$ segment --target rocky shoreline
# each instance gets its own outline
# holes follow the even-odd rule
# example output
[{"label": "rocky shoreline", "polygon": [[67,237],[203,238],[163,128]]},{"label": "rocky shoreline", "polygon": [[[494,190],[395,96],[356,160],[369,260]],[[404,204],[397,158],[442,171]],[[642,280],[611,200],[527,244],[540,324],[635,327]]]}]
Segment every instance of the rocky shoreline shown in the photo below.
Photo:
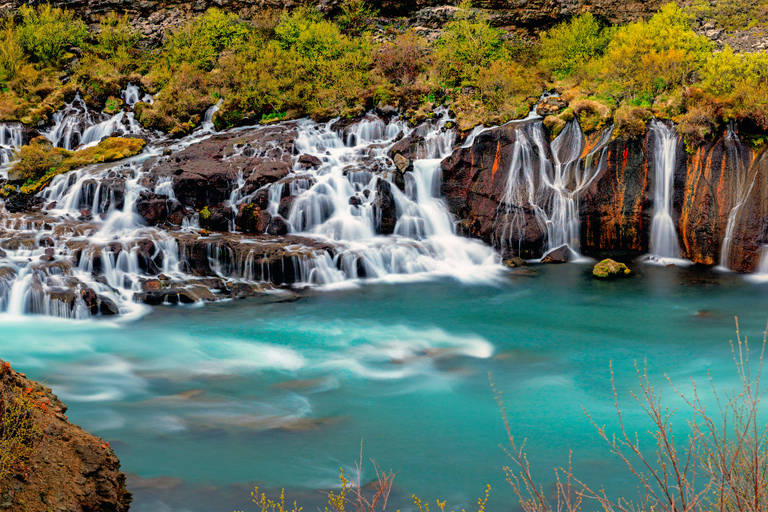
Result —
[{"label": "rocky shoreline", "polygon": [[28,459],[20,462],[4,479],[0,479],[0,510],[11,512],[39,510],[90,512],[123,512],[129,510],[132,498],[125,486],[125,476],[120,470],[120,463],[109,444],[69,422],[65,414],[67,407],[47,387],[27,379],[25,375],[14,370],[9,363],[0,360],[0,400],[21,395],[29,404],[26,421],[31,422],[39,436],[30,442],[35,443],[35,447]]}]

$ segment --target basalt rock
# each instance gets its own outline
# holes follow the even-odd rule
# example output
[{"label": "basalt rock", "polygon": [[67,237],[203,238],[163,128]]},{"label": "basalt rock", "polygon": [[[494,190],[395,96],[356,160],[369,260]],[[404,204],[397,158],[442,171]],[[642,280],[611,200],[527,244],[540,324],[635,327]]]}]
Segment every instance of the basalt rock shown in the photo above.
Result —
[{"label": "basalt rock", "polygon": [[373,203],[376,220],[377,233],[387,235],[394,233],[395,227],[397,223],[397,216],[395,200],[392,194],[391,184],[383,179],[379,178],[376,184],[376,195]]},{"label": "basalt rock", "polygon": [[[684,165],[678,166],[675,178],[675,204],[678,208],[675,213],[679,215],[678,230],[682,255],[696,263],[708,265],[720,265],[724,242],[730,246],[730,241],[725,240],[729,222],[733,223],[735,219],[730,217],[732,210],[745,201],[753,180],[749,170],[752,157],[750,149],[739,140],[734,132],[729,131],[722,137],[701,147],[693,155],[688,155],[680,148],[677,153],[687,156]],[[725,252],[731,252],[729,246]]]},{"label": "basalt rock", "polygon": [[148,181],[156,183],[162,178],[171,178],[174,195],[181,204],[199,210],[207,206],[221,205],[229,199],[237,184],[239,173],[247,181],[242,192],[247,195],[255,192],[266,184],[273,183],[284,177],[290,172],[296,129],[292,124],[285,124],[263,128],[256,128],[239,133],[234,138],[232,134],[221,134],[213,136],[165,158],[153,159],[146,164],[151,173]]},{"label": "basalt rock", "polygon": [[581,246],[583,254],[595,256],[602,255],[631,254],[638,255],[647,253],[652,219],[652,198],[650,194],[647,158],[649,145],[643,140],[624,141],[620,139],[615,139],[608,144],[602,156],[602,170],[589,187],[580,201],[581,231]]},{"label": "basalt rock", "polygon": [[172,219],[178,221],[170,223],[179,225],[178,218],[175,214],[182,212],[183,208],[180,202],[174,199],[171,199],[166,196],[146,191],[142,191],[139,198],[136,203],[136,207],[139,214],[146,220],[148,224],[153,226]]},{"label": "basalt rock", "polygon": [[747,181],[750,185],[743,204],[735,213],[731,245],[728,257],[728,268],[740,272],[753,272],[759,268],[761,258],[764,254],[764,245],[768,243],[768,151],[763,151],[754,161],[749,169]]},{"label": "basalt rock", "polygon": [[[509,124],[484,131],[477,136],[471,146],[458,148],[441,163],[442,171],[441,190],[451,213],[457,218],[462,235],[478,238],[497,247],[507,246],[508,250],[504,256],[539,257],[544,243],[546,228],[537,222],[531,204],[510,205],[510,214],[500,213],[499,207],[505,195],[510,168],[514,155],[514,147],[518,130],[534,128],[531,121]],[[540,154],[531,165],[537,166]],[[513,245],[506,244],[506,240],[514,240]]]},{"label": "basalt rock", "polygon": [[0,505],[5,510],[67,510],[89,512],[128,512],[132,497],[125,487],[125,476],[120,470],[120,462],[109,444],[69,422],[65,414],[67,408],[49,388],[27,379],[25,375],[17,372],[7,363],[0,360],[0,396],[7,400],[15,400],[21,396],[25,397],[27,420],[39,433],[38,443],[29,460],[21,463],[16,469],[0,481]]}]

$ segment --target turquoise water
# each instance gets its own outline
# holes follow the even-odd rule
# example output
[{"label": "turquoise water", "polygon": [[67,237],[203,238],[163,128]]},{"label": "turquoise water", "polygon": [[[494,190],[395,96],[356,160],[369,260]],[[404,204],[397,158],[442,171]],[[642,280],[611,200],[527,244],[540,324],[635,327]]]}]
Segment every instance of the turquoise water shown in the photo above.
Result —
[{"label": "turquoise water", "polygon": [[[470,507],[490,483],[489,510],[512,509],[516,501],[503,475],[505,430],[489,384],[489,374],[504,393],[513,434],[528,439],[527,453],[544,486],[552,486],[553,466],[566,464],[571,449],[576,472],[589,482],[603,484],[609,493],[623,493],[635,486],[597,438],[581,406],[600,424],[615,425],[608,363],[613,359],[621,405],[631,428],[644,432],[648,428],[628,392],[637,388],[633,362],[647,358],[652,379],[673,406],[680,405],[665,382],[664,373],[683,389],[690,389],[689,376],[703,381],[709,369],[720,387],[731,387],[737,382],[728,341],[735,338],[733,317],[738,315],[742,332],[757,344],[768,320],[768,286],[749,282],[738,276],[708,270],[645,266],[630,280],[603,283],[590,278],[590,265],[538,266],[536,276],[512,275],[493,286],[467,285],[451,281],[370,285],[345,290],[300,292],[300,296],[228,302],[196,307],[159,307],[138,321],[127,323],[61,321],[47,318],[1,318],[0,355],[34,379],[46,381],[70,407],[69,419],[112,443],[130,479],[135,511],[171,511],[247,510],[254,483],[271,490],[285,487],[288,500],[298,499],[309,511],[323,498],[316,490],[334,487],[340,467],[353,469],[363,443],[363,455],[399,472],[393,497],[396,505],[407,504],[413,492],[424,500],[445,499],[452,508]],[[368,463],[363,480],[373,475]]]}]

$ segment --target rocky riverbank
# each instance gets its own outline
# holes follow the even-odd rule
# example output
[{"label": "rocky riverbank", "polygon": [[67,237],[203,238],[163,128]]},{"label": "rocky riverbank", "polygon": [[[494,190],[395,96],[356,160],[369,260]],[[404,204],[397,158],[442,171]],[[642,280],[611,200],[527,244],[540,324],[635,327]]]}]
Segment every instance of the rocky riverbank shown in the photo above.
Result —
[{"label": "rocky riverbank", "polygon": [[[25,375],[12,369],[9,363],[0,360],[0,421],[3,425],[3,448],[12,446],[8,438],[18,434],[18,428],[8,428],[12,425],[20,425],[29,436],[25,441],[34,449],[25,457],[10,464],[6,475],[0,479],[0,510],[11,512],[32,511],[124,512],[130,508],[131,495],[125,488],[125,475],[120,472],[120,462],[109,444],[70,423],[65,415],[67,408],[47,387],[27,379]],[[20,414],[16,409],[19,403],[23,404]],[[3,457],[3,464],[8,461],[6,452]]]}]

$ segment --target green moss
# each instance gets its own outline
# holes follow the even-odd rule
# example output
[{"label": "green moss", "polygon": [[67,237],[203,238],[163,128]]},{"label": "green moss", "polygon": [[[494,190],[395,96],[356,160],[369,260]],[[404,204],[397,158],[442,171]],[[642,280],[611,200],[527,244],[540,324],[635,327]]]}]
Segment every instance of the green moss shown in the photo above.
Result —
[{"label": "green moss", "polygon": [[593,276],[602,279],[608,279],[618,277],[627,276],[631,274],[630,269],[625,264],[617,262],[611,259],[606,259],[596,264],[593,270]]},{"label": "green moss", "polygon": [[211,217],[211,213],[207,205],[199,212],[200,214],[200,220],[206,222],[204,221],[208,221]]},{"label": "green moss", "polygon": [[73,152],[58,148],[54,148],[48,140],[43,137],[37,137],[28,145],[21,148],[18,153],[18,160],[9,172],[9,181],[16,183],[23,183],[20,191],[24,194],[35,194],[49,184],[53,177],[77,168],[92,164],[120,160],[137,154],[145,147],[145,143],[142,139],[110,138],[103,141],[96,146]]}]

